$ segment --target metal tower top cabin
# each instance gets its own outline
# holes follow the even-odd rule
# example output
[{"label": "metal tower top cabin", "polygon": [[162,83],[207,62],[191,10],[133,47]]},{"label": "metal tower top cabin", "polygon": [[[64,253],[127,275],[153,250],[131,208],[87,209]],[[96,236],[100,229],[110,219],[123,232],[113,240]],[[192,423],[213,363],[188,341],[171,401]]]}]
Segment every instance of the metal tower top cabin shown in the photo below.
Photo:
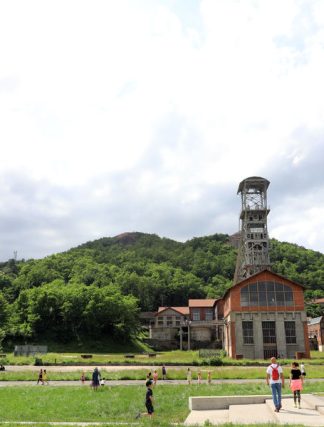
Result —
[{"label": "metal tower top cabin", "polygon": [[267,216],[270,211],[267,207],[267,189],[270,183],[269,181],[261,177],[249,177],[242,181],[239,185],[237,194],[241,193],[241,198],[242,206],[240,216],[240,244],[238,250],[238,254],[234,279],[235,284],[246,278],[265,269],[270,269],[269,244],[269,240],[267,228]]}]

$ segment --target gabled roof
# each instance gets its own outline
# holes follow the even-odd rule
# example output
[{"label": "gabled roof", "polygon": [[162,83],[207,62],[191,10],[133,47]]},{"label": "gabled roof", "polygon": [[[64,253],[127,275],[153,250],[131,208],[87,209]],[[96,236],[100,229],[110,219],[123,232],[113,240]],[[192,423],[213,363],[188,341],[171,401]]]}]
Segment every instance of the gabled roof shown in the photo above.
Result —
[{"label": "gabled roof", "polygon": [[299,286],[303,288],[305,288],[305,286],[299,283],[293,281],[287,278],[267,269],[265,269],[261,271],[252,275],[245,279],[241,280],[241,281],[234,284],[226,291],[223,298],[225,298],[225,297],[231,289],[239,285],[241,285],[251,280],[251,278],[256,278],[260,275],[266,272],[273,276],[274,276],[279,279],[284,280],[291,283],[291,284]]},{"label": "gabled roof", "polygon": [[312,318],[308,320],[308,325],[312,325],[320,323],[323,317],[324,316],[319,316],[321,317]]},{"label": "gabled roof", "polygon": [[218,299],[189,299],[189,307],[195,307],[193,308],[200,307],[213,307],[215,304],[217,300]]},{"label": "gabled roof", "polygon": [[156,316],[169,309],[175,311],[180,314],[183,315],[189,315],[189,307],[159,307],[158,312],[154,315]]}]

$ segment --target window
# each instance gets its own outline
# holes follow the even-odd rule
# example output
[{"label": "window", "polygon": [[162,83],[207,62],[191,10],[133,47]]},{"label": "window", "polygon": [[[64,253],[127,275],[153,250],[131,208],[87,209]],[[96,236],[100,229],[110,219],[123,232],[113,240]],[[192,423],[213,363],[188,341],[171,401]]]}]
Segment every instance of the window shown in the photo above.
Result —
[{"label": "window", "polygon": [[276,343],[276,337],[275,322],[273,321],[263,321],[262,323],[263,339],[263,343],[266,344]]},{"label": "window", "polygon": [[181,317],[180,316],[176,316],[176,326],[180,326],[181,321]]},{"label": "window", "polygon": [[252,344],[254,343],[253,334],[253,321],[242,321],[243,339],[243,344]]},{"label": "window", "polygon": [[193,321],[200,321],[200,310],[198,309],[194,309],[193,312]]},{"label": "window", "polygon": [[163,326],[164,322],[164,318],[162,317],[158,317],[158,326]]},{"label": "window", "polygon": [[265,307],[282,306],[292,306],[294,303],[293,297],[293,293],[292,289],[288,286],[281,283],[269,281],[262,282],[258,282],[250,284],[242,288],[240,292],[241,302],[241,306],[245,307],[250,306],[261,306]]},{"label": "window", "polygon": [[296,344],[296,331],[295,322],[293,321],[285,321],[285,327],[286,343],[289,344]]},{"label": "window", "polygon": [[167,326],[172,326],[173,322],[173,318],[170,316],[168,316],[167,319]]},{"label": "window", "polygon": [[213,320],[213,310],[211,309],[206,309],[205,315],[205,319],[206,321],[210,321]]}]

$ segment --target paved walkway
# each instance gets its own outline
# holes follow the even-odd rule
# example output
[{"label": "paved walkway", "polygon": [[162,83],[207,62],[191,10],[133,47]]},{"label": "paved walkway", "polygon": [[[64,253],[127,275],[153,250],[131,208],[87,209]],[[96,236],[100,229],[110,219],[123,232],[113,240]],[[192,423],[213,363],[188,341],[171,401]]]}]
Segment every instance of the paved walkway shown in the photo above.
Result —
[{"label": "paved walkway", "polygon": [[293,398],[286,398],[282,400],[282,409],[278,414],[274,410],[272,399],[265,400],[265,403],[258,404],[230,405],[228,409],[210,410],[195,410],[191,411],[184,424],[188,426],[194,425],[202,426],[208,423],[215,425],[219,425],[227,423],[242,424],[270,423],[284,425],[289,424],[293,425],[316,426],[324,426],[324,399],[317,396],[309,395],[303,395],[301,409],[295,408]]},{"label": "paved walkway", "polygon": [[139,425],[139,423],[137,422],[130,423],[126,422],[115,422],[117,421],[112,422],[106,421],[108,422],[52,422],[48,421],[46,422],[24,421],[1,421],[0,425],[5,424],[27,425],[44,425],[65,426],[79,426],[83,427],[98,426],[103,426],[110,425],[114,426],[119,425]]},{"label": "paved walkway", "polygon": [[[221,380],[212,380],[211,384],[238,384],[257,383],[264,384],[266,380],[262,379],[225,379]],[[130,385],[145,385],[146,380],[144,379],[142,380],[106,380],[105,383],[106,386]],[[0,381],[0,387],[15,386],[43,386],[37,383],[36,379],[35,381]],[[58,381],[52,380],[54,381],[49,381],[49,386],[82,386],[81,381],[67,380],[62,380]],[[187,380],[158,380],[158,385],[186,385],[188,384]],[[316,382],[324,382],[324,378],[314,379],[307,378],[307,383]],[[88,379],[83,386],[91,385]],[[192,386],[197,385],[197,381],[193,379]],[[207,381],[202,381],[202,384],[207,384]]]}]

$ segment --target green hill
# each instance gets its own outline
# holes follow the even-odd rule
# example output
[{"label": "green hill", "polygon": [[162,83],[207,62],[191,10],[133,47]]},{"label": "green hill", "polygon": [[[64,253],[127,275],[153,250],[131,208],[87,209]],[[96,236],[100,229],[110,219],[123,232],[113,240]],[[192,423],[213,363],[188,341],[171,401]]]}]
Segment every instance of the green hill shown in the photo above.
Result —
[{"label": "green hill", "polygon": [[[102,238],[79,246],[68,251],[37,260],[19,261],[11,260],[0,264],[0,340],[39,341],[40,337],[63,342],[88,338],[95,334],[97,338],[108,336],[121,341],[134,337],[139,332],[138,311],[155,311],[160,305],[177,306],[186,305],[189,298],[221,297],[232,282],[236,259],[236,250],[230,244],[228,235],[220,234],[192,239],[183,243],[151,234],[133,232],[110,238]],[[324,255],[293,244],[271,240],[271,259],[274,271],[307,287],[306,298],[310,301],[313,297],[324,297]],[[320,307],[309,303],[309,315],[321,314]]]}]

